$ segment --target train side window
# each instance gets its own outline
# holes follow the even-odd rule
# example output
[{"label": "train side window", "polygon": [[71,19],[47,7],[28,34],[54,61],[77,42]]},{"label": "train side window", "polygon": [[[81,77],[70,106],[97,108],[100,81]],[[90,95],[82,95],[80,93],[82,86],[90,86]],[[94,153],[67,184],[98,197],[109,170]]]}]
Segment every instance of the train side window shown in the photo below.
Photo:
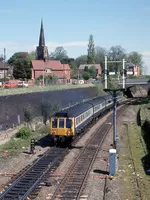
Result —
[{"label": "train side window", "polygon": [[52,122],[52,128],[57,128],[57,119],[53,119]]},{"label": "train side window", "polygon": [[72,123],[71,119],[66,119],[66,128],[71,128],[72,127]]},{"label": "train side window", "polygon": [[64,119],[59,119],[59,128],[64,128]]}]

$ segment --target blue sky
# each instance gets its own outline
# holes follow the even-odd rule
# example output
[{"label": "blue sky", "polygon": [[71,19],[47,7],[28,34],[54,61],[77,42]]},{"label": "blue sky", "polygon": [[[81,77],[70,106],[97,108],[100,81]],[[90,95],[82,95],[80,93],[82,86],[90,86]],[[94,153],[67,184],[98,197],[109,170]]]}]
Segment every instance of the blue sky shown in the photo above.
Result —
[{"label": "blue sky", "polygon": [[137,51],[142,53],[146,65],[150,68],[150,0],[128,0],[124,1],[116,0],[55,0],[12,0],[14,1],[6,0],[1,2],[0,11],[1,30],[0,35],[0,54],[4,53],[2,48],[6,47],[7,58],[17,51],[28,51],[35,50],[35,48],[38,44],[41,17],[43,18],[46,44],[49,48],[49,52],[53,51],[58,46],[63,45],[67,51],[69,56],[74,57],[87,53],[87,45],[90,34],[93,34],[96,46],[101,46],[108,49],[114,45],[120,45],[125,48],[127,52]]}]

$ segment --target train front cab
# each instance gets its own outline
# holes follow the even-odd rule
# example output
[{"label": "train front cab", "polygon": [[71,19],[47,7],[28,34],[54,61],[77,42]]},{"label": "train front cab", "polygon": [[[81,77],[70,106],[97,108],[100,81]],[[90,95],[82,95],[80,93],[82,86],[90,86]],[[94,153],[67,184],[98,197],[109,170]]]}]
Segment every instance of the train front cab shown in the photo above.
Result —
[{"label": "train front cab", "polygon": [[74,118],[62,118],[62,117],[60,118],[56,117],[58,118],[53,117],[55,118],[51,118],[50,123],[50,135],[52,135],[54,139],[55,138],[63,138],[63,139],[67,137],[73,137],[75,132],[74,131]]}]

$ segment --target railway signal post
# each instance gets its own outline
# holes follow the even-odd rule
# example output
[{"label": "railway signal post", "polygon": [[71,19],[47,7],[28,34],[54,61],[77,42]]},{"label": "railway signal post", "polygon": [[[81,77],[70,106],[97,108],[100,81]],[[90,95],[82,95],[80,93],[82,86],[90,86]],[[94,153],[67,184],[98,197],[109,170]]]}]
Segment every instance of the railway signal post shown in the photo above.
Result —
[{"label": "railway signal post", "polygon": [[[104,91],[107,92],[108,92],[112,95],[113,99],[114,106],[113,107],[113,146],[116,150],[116,112],[117,100],[117,96],[121,93],[119,92],[125,91],[125,59],[124,59],[121,61],[109,61],[107,60],[107,56],[105,56],[105,87]],[[123,88],[109,88],[108,90],[107,77],[109,73],[107,65],[109,63],[122,63],[122,72],[123,84]]]},{"label": "railway signal post", "polygon": [[105,92],[108,92],[112,95],[113,99],[114,106],[113,107],[113,146],[116,150],[116,111],[117,101],[117,97],[120,93],[121,92],[126,90],[124,88],[120,88],[118,89],[104,89]]}]

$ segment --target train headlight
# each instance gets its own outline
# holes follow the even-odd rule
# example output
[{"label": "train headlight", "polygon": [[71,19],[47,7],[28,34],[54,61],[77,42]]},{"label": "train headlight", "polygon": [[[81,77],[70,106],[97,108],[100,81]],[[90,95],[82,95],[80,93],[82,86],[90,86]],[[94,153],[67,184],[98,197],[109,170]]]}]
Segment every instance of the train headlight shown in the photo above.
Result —
[{"label": "train headlight", "polygon": [[71,135],[69,134],[71,133],[69,129],[67,132],[67,135]]}]

